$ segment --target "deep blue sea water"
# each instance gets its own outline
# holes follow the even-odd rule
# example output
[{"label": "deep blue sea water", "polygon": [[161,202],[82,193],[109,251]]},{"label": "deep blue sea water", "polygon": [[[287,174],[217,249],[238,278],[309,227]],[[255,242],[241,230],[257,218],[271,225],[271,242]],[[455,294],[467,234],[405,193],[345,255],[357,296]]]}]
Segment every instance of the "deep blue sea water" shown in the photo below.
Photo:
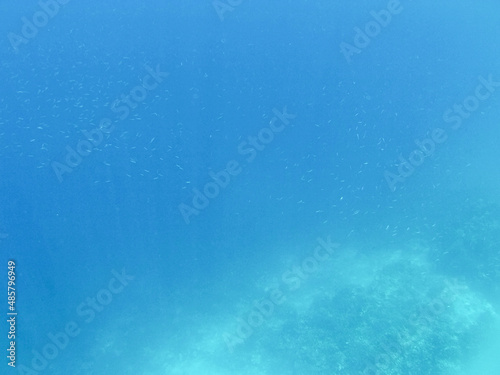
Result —
[{"label": "deep blue sea water", "polygon": [[165,1],[30,0],[0,3],[0,278],[2,284],[0,337],[2,374],[41,375],[137,375],[249,375],[500,374],[500,176],[498,170],[500,131],[500,8],[496,1],[365,0],[361,1],[255,1],[249,0]]}]

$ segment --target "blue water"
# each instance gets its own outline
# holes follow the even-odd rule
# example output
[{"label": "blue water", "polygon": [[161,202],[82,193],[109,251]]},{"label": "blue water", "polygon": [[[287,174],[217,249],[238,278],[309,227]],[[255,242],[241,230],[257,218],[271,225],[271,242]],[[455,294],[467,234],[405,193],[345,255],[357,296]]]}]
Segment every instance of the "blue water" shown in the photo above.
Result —
[{"label": "blue water", "polygon": [[500,179],[498,171],[500,120],[499,6],[493,0],[446,2],[400,0],[341,2],[300,0],[273,2],[238,0],[172,2],[33,0],[0,4],[0,279],[7,290],[10,259],[15,305],[3,293],[0,341],[4,353],[1,374],[288,375],[331,374],[500,374],[500,325]]}]

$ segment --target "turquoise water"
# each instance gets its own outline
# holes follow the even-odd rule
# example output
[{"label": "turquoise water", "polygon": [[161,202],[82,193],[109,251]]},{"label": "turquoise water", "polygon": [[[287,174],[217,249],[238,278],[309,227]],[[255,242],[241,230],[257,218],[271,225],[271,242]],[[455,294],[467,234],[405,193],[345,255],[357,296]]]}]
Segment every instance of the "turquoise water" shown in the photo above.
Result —
[{"label": "turquoise water", "polygon": [[495,2],[366,1],[350,2],[306,1],[256,2],[241,0],[163,2],[42,0],[0,5],[0,265],[1,278],[10,296],[3,294],[0,342],[5,355],[1,373],[32,375],[46,374],[249,375],[499,374],[500,370],[500,217],[498,147],[500,117],[499,8]]}]

